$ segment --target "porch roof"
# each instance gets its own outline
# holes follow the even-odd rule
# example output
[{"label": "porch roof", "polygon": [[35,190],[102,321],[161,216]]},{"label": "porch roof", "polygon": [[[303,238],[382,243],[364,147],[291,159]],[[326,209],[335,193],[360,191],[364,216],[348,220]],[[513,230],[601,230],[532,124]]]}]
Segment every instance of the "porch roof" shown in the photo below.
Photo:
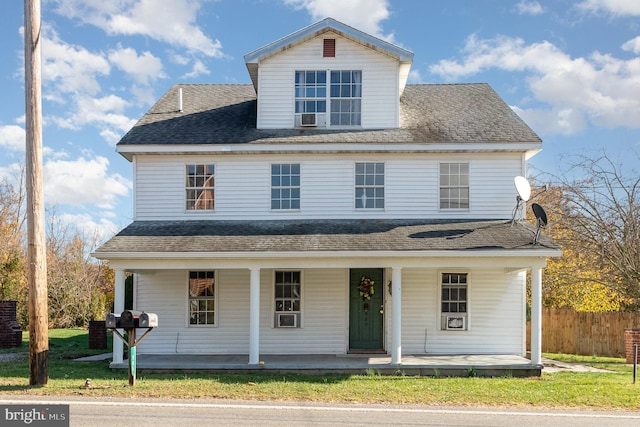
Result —
[{"label": "porch roof", "polygon": [[93,255],[104,260],[121,253],[165,254],[170,253],[249,253],[254,254],[269,253],[362,251],[372,255],[378,251],[439,251],[475,251],[510,251],[517,255],[524,252],[539,251],[541,256],[548,256],[550,252],[559,252],[559,248],[548,236],[541,235],[537,244],[532,243],[535,229],[530,223],[521,221],[513,224],[507,220],[431,220],[409,219],[319,219],[313,220],[234,220],[135,221],[97,249]]}]

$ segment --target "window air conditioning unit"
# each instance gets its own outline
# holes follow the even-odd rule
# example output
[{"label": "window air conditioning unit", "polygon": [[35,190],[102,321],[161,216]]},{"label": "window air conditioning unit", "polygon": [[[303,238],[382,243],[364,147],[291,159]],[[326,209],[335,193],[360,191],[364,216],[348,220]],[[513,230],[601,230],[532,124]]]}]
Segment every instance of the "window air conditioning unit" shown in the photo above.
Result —
[{"label": "window air conditioning unit", "polygon": [[317,115],[314,113],[302,113],[301,116],[301,126],[317,126]]},{"label": "window air conditioning unit", "polygon": [[277,327],[282,328],[296,328],[297,326],[297,314],[292,314],[278,313],[276,319],[277,323]]},{"label": "window air conditioning unit", "polygon": [[466,328],[466,317],[464,316],[446,316],[446,330],[465,330]]}]

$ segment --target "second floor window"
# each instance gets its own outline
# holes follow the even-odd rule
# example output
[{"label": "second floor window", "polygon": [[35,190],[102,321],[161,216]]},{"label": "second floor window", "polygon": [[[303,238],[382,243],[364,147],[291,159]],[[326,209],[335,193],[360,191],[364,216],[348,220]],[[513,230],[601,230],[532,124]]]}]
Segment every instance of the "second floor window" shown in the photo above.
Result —
[{"label": "second floor window", "polygon": [[469,163],[440,163],[440,209],[469,209]]},{"label": "second floor window", "polygon": [[214,210],[214,165],[210,164],[198,164],[196,165],[187,165],[186,170],[186,210]]},{"label": "second floor window", "polygon": [[271,164],[271,209],[276,210],[300,209],[300,164]]},{"label": "second floor window", "polygon": [[384,209],[384,163],[375,163],[369,162],[367,163],[356,163],[355,168],[355,209]]}]

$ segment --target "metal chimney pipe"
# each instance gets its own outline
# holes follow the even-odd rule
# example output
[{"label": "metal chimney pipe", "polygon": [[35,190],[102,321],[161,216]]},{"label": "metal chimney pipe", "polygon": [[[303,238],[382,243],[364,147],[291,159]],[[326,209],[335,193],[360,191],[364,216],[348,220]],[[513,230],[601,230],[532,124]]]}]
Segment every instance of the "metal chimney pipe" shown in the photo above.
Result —
[{"label": "metal chimney pipe", "polygon": [[178,110],[179,112],[183,112],[183,95],[182,88],[179,88],[178,93]]}]

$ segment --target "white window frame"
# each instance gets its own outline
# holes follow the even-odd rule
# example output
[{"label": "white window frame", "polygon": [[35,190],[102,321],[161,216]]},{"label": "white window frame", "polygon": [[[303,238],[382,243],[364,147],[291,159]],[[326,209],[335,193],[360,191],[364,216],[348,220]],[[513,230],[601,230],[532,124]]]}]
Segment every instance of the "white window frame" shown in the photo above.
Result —
[{"label": "white window frame", "polygon": [[[471,180],[471,166],[469,161],[444,161],[439,163],[438,168],[439,185],[438,194],[438,205],[440,210],[445,211],[469,211],[471,194],[470,188]],[[465,176],[460,173],[456,175],[451,175],[451,165],[466,166],[467,171],[466,176],[466,186],[464,183],[460,183],[460,177]],[[458,198],[451,198],[451,192],[446,198],[447,202],[449,206],[443,206],[443,198],[442,194],[443,190],[451,190],[458,191]],[[450,206],[454,202],[460,203],[465,200],[460,196],[460,192],[466,190],[466,206]],[[443,182],[443,167],[448,164],[449,172],[447,175],[447,182]]]},{"label": "white window frame", "polygon": [[[450,269],[438,271],[438,318],[439,330],[443,332],[460,332],[469,331],[470,329],[471,285],[471,275],[468,270],[460,269]],[[443,308],[443,291],[445,286],[452,283],[443,283],[444,275],[464,275],[466,279],[466,283],[464,283],[466,290],[466,299],[464,300],[466,311],[464,312],[460,312],[444,311]],[[448,323],[448,318],[458,318],[458,317],[462,318],[463,324],[461,328],[453,327]],[[459,322],[451,323],[454,327]]]},{"label": "white window frame", "polygon": [[[271,183],[270,192],[270,209],[275,212],[290,211],[299,211],[301,208],[301,202],[302,198],[301,189],[302,167],[301,163],[272,163],[270,166],[270,179]],[[298,169],[297,177],[298,179],[298,185],[293,185],[290,181],[289,185],[283,185],[282,180],[283,176],[282,171],[282,166],[289,166],[290,168],[297,165]],[[286,208],[273,206],[274,200],[278,200],[281,207],[284,200],[290,203],[295,200],[297,200],[299,206]],[[274,185],[274,166],[278,166],[280,169],[279,178],[280,176],[280,185]],[[280,197],[276,199],[273,198],[274,190],[280,191]],[[297,198],[291,197],[291,191],[295,190],[299,193]],[[289,191],[290,196],[286,198],[282,196],[282,191]],[[291,179],[296,175],[291,172],[286,176]]]},{"label": "white window frame", "polygon": [[[385,189],[386,181],[386,166],[385,162],[362,161],[364,162],[354,162],[354,209],[357,211],[384,211],[386,204],[386,193]],[[370,199],[366,196],[367,190],[371,190],[375,191],[382,189],[382,197],[373,196],[374,203],[374,207],[366,207],[366,203]],[[376,177],[379,175],[377,169],[379,165],[382,165],[382,183],[376,182]],[[359,174],[358,169],[358,165],[364,165],[365,169],[363,174]],[[367,168],[371,166],[372,164],[374,169],[373,174],[367,173]],[[376,206],[376,200],[382,199],[382,206],[380,207]],[[372,176],[374,181],[373,183],[367,183],[367,178]],[[359,175],[363,176],[364,181],[359,181]],[[362,205],[360,208],[358,205],[359,200]],[[364,191],[361,194],[360,190]]]},{"label": "white window frame", "polygon": [[[272,281],[272,304],[273,322],[272,324],[274,329],[300,329],[304,327],[303,315],[304,307],[304,278],[303,271],[294,269],[292,270],[284,269],[273,270]],[[287,297],[278,297],[276,286],[278,285],[277,278],[278,273],[282,273],[286,274],[295,273],[299,274],[299,295],[297,299],[299,300],[299,310],[278,310],[278,299],[287,299]],[[296,327],[289,327],[279,326],[277,322],[278,320],[278,315],[282,315],[291,314],[296,315]]]},{"label": "white window frame", "polygon": [[[216,270],[189,270],[186,275],[187,291],[186,289],[187,299],[187,327],[199,328],[206,327],[204,328],[218,327],[218,288],[219,288],[217,280],[218,275]],[[191,297],[191,277],[192,273],[198,274],[207,273],[212,273],[213,277],[213,295],[199,298],[197,296]],[[214,307],[213,308],[213,324],[209,323],[191,323],[191,305],[193,300],[198,302],[207,300],[208,301],[213,300]]]},{"label": "white window frame", "polygon": [[[213,163],[190,163],[185,165],[185,177],[184,208],[187,213],[196,212],[211,212],[215,211],[216,199],[215,188],[216,190],[215,181],[215,173],[216,165]],[[211,193],[211,208],[197,208],[201,196],[208,191]],[[200,178],[206,178],[203,184],[207,184],[211,180],[211,186],[201,185],[190,185],[189,181],[191,176],[190,169],[196,167],[196,173],[194,177],[197,181]],[[211,174],[198,175],[197,169],[203,167],[212,169]],[[191,191],[200,192],[200,195],[192,199],[188,197]],[[192,202],[194,206],[190,207],[190,202]]]},{"label": "white window frame", "polygon": [[[363,86],[364,72],[360,69],[327,69],[323,70],[313,69],[296,69],[293,76],[294,85],[294,127],[303,127],[302,114],[316,114],[316,127],[350,128],[362,128],[363,101]],[[304,73],[306,81],[306,73],[326,73],[324,85],[312,84],[307,85],[296,83],[299,73]],[[345,110],[337,113],[341,119],[345,116],[350,117],[350,124],[333,124],[331,119],[332,115],[332,104],[336,105],[345,106]],[[340,90],[339,96],[332,95],[332,73],[340,72],[340,82],[334,83]],[[343,73],[350,73],[351,82],[347,83],[342,82]],[[319,88],[325,92],[325,97],[317,96],[317,92]],[[307,89],[315,91],[315,96],[307,96]],[[342,93],[342,88],[350,87],[348,95]],[[308,109],[306,102],[311,102],[315,103],[313,108]],[[324,106],[324,111],[317,111],[319,103]],[[359,81],[356,80],[354,73],[358,73]],[[357,104],[359,108],[353,108]],[[353,120],[357,116],[359,120]]]}]

